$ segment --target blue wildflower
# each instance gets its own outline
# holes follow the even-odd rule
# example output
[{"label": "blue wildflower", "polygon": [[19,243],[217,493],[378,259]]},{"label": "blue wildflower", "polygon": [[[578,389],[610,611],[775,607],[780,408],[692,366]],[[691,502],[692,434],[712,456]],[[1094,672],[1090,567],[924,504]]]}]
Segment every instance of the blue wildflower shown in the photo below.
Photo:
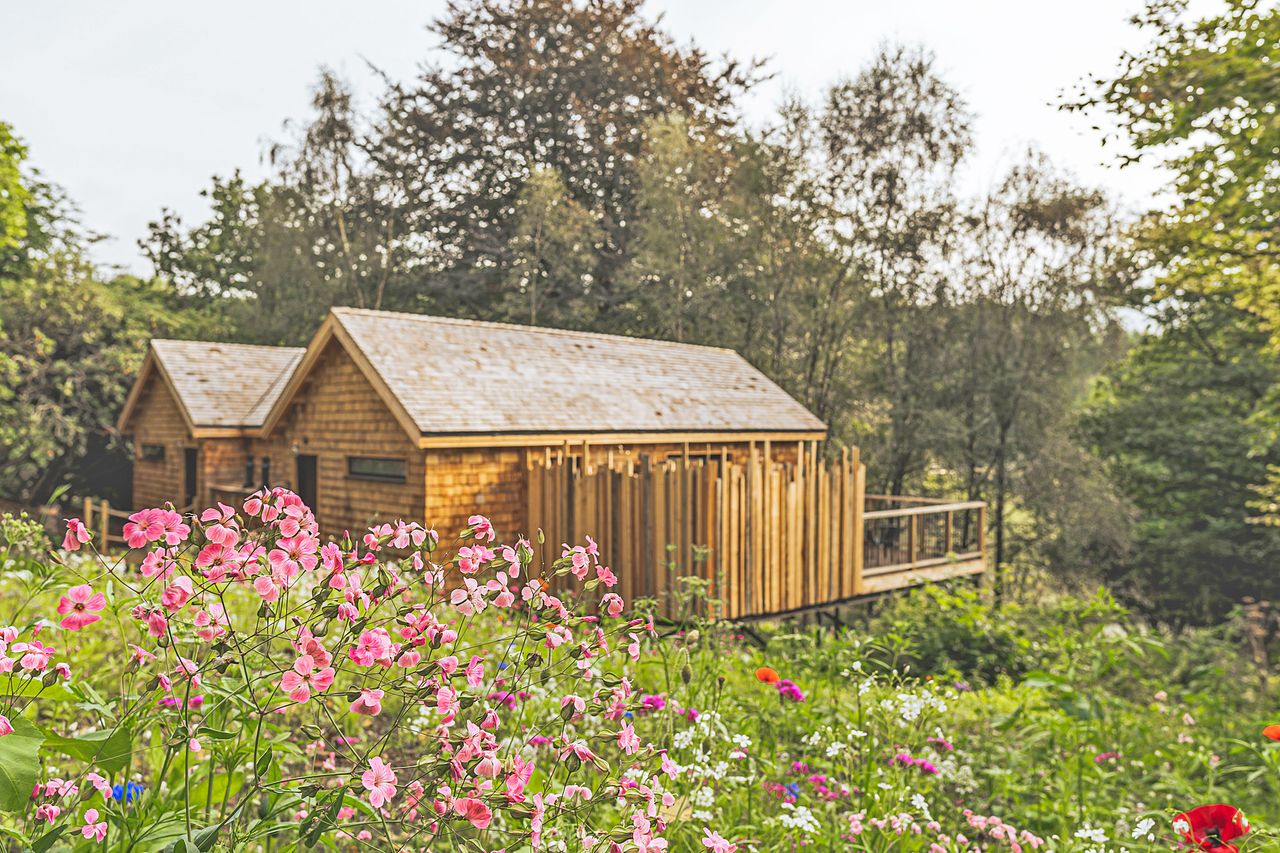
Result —
[{"label": "blue wildflower", "polygon": [[117,784],[112,787],[112,799],[117,801],[130,802],[141,795],[144,789],[142,785],[131,781],[126,784]]}]

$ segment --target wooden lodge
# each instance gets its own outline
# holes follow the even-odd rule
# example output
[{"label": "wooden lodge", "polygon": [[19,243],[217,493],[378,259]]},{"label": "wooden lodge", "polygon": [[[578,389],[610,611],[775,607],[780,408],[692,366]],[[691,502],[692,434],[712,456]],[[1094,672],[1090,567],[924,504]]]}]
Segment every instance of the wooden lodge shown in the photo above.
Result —
[{"label": "wooden lodge", "polygon": [[855,449],[830,460],[821,452],[827,426],[732,350],[616,336],[335,307],[305,349],[154,340],[117,424],[134,442],[134,506],[154,505],[180,496],[185,508],[235,502],[264,483],[290,487],[314,508],[323,532],[360,531],[374,520],[421,519],[450,537],[474,512],[488,515],[503,536],[542,529],[551,544],[594,536],[628,596],[661,595],[679,574],[702,575],[727,616],[740,618],[814,608],[911,584],[977,573],[984,569],[983,505],[865,496],[865,472]]}]

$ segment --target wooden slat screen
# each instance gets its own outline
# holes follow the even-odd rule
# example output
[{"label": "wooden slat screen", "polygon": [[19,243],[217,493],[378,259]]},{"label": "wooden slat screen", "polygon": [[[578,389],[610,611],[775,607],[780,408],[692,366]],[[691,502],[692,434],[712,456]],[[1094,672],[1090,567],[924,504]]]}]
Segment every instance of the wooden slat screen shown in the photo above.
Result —
[{"label": "wooden slat screen", "polygon": [[649,456],[596,458],[552,450],[530,455],[527,492],[529,528],[543,530],[548,544],[580,544],[588,534],[598,542],[602,561],[619,576],[619,592],[627,599],[655,597],[671,617],[671,593],[679,575],[697,574],[709,583],[708,597],[722,602],[712,616],[738,618],[787,612],[851,598],[861,591],[865,473],[856,449],[829,463],[820,459],[812,442],[799,444],[795,461],[778,461],[766,442],[737,461],[724,452],[656,459]]}]

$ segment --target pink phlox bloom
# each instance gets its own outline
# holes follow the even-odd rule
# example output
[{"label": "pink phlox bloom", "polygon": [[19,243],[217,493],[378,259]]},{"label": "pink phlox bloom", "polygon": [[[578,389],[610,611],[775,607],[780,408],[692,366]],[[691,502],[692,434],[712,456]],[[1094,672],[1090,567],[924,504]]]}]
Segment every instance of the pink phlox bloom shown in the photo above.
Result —
[{"label": "pink phlox bloom", "polygon": [[387,631],[383,628],[366,629],[361,633],[356,644],[348,650],[348,657],[359,666],[372,666],[376,663],[384,663],[388,665],[392,662],[393,644]]},{"label": "pink phlox bloom", "polygon": [[33,672],[46,670],[50,664],[52,656],[56,653],[56,649],[45,645],[34,639],[28,642],[13,643],[9,650],[13,655],[18,656],[18,666],[22,669]]},{"label": "pink phlox bloom", "polygon": [[384,690],[372,688],[362,688],[359,695],[350,705],[350,712],[371,716],[376,716],[381,713],[382,709],[381,701],[384,696]]},{"label": "pink phlox bloom", "polygon": [[488,562],[495,558],[495,552],[486,546],[479,544],[463,546],[458,549],[457,561],[459,570],[465,574],[472,574],[478,571]]},{"label": "pink phlox bloom", "polygon": [[704,837],[702,840],[703,846],[713,853],[737,853],[738,845],[731,843],[717,832],[713,832],[708,828],[704,828]]},{"label": "pink phlox bloom", "polygon": [[640,745],[640,739],[631,724],[624,724],[617,734],[617,738],[618,746],[628,755],[634,754]]},{"label": "pink phlox bloom", "polygon": [[332,667],[318,667],[316,661],[311,655],[303,654],[296,659],[291,669],[286,671],[281,678],[281,689],[285,691],[294,702],[304,703],[309,700],[313,692],[320,693],[325,692],[333,683],[336,673]]},{"label": "pink phlox bloom", "polygon": [[235,514],[234,509],[222,502],[218,502],[216,508],[211,507],[203,510],[199,518],[202,523],[206,523],[215,522],[221,524],[225,524],[233,518]]},{"label": "pink phlox bloom", "polygon": [[107,606],[105,596],[101,593],[94,593],[90,585],[82,584],[70,588],[65,595],[60,597],[57,612],[65,615],[59,624],[65,630],[78,631],[102,618],[96,614]]},{"label": "pink phlox bloom", "polygon": [[193,581],[188,576],[179,576],[162,592],[160,602],[171,614],[182,608],[194,593]]},{"label": "pink phlox bloom", "polygon": [[71,518],[66,521],[66,531],[62,545],[64,550],[73,551],[78,551],[82,545],[90,541],[91,535],[83,523],[79,518]]},{"label": "pink phlox bloom", "polygon": [[374,757],[370,762],[370,767],[361,775],[361,783],[368,792],[368,799],[371,806],[376,809],[395,798],[397,778],[393,770],[379,757]]},{"label": "pink phlox bloom", "polygon": [[480,685],[484,679],[484,673],[485,667],[483,658],[479,656],[473,656],[468,663],[465,669],[466,680],[469,686],[475,687]]},{"label": "pink phlox bloom", "polygon": [[90,771],[85,777],[87,782],[98,792],[103,795],[104,799],[110,799],[112,794],[112,786],[108,780],[95,772]]},{"label": "pink phlox bloom", "polygon": [[490,521],[487,517],[480,515],[473,515],[468,518],[468,525],[474,537],[477,541],[485,541],[492,542],[496,534]]},{"label": "pink phlox bloom", "polygon": [[464,585],[455,589],[450,596],[450,602],[462,615],[471,615],[481,612],[487,607],[488,603],[485,598],[486,588],[477,584],[474,578],[468,577],[463,579]]}]

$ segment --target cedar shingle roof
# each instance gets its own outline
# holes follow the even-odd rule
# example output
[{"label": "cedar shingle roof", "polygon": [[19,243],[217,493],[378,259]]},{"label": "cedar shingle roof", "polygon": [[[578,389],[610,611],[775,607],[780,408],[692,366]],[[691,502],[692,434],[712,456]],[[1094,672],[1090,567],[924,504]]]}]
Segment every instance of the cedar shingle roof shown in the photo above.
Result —
[{"label": "cedar shingle roof", "polygon": [[337,307],[331,313],[423,434],[504,434],[578,432],[824,432],[827,426],[733,350],[611,335]]},{"label": "cedar shingle roof", "polygon": [[152,352],[194,425],[198,427],[255,427],[261,425],[305,352],[300,348],[159,339],[151,341]]}]

